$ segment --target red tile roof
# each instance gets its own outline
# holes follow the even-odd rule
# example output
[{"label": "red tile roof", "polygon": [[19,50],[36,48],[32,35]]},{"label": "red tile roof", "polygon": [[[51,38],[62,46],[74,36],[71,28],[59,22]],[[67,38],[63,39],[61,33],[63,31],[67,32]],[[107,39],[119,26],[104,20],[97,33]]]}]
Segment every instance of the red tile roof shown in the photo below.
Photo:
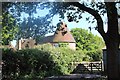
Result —
[{"label": "red tile roof", "polygon": [[67,27],[67,25],[65,23],[61,22],[62,23],[57,23],[61,25],[57,26],[58,27],[54,35],[53,42],[75,42],[75,40]]},{"label": "red tile roof", "polygon": [[65,23],[61,22],[62,23],[58,23],[57,27],[58,27],[55,32],[54,35],[50,36],[48,36],[43,39],[42,40],[43,43],[54,42],[69,42],[74,43],[75,41],[74,37],[72,35],[67,27],[67,25]]}]

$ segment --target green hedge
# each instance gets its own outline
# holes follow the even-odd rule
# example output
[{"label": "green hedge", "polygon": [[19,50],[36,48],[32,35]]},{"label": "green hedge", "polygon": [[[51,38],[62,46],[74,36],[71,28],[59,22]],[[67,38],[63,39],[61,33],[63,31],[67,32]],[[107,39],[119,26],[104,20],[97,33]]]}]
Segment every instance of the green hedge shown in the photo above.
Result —
[{"label": "green hedge", "polygon": [[84,54],[80,52],[82,51],[77,52],[66,48],[55,48],[47,44],[48,45],[38,46],[34,48],[36,49],[26,49],[17,51],[13,51],[9,49],[5,49],[2,51],[3,61],[3,78],[5,78],[15,80],[22,80],[20,79],[29,80],[33,80],[33,78],[36,79],[41,79],[48,76],[53,76],[58,75],[69,74],[73,71],[74,67],[75,66],[71,64],[72,62],[81,61],[83,60]]},{"label": "green hedge", "polygon": [[23,79],[27,78],[25,79],[30,78],[42,78],[46,76],[52,75],[53,73],[53,75],[62,74],[59,70],[59,69],[58,65],[57,67],[53,60],[52,56],[49,56],[51,55],[47,52],[38,50],[39,49],[25,49],[27,50],[23,50],[15,52],[14,52],[10,50],[7,50],[3,51],[3,77],[5,78],[18,79],[25,78]]}]

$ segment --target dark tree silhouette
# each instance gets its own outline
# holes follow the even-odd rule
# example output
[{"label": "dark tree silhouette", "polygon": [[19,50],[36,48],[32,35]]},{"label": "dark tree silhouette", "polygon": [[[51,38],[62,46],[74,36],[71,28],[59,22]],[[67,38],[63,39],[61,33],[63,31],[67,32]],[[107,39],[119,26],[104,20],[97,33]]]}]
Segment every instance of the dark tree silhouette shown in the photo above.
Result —
[{"label": "dark tree silhouette", "polygon": [[108,80],[112,80],[114,79],[119,80],[120,78],[120,72],[119,57],[118,51],[120,40],[120,36],[118,30],[118,19],[117,8],[115,6],[116,3],[112,2],[105,2],[107,12],[108,22],[108,30],[105,34],[105,32],[103,28],[103,21],[101,17],[98,13],[98,12],[90,8],[86,7],[83,5],[77,2],[73,2],[75,3],[70,3],[70,4],[80,8],[81,9],[88,12],[89,13],[94,16],[97,21],[98,31],[100,33],[104,40],[106,45],[107,51],[107,67],[108,71],[107,69]]}]

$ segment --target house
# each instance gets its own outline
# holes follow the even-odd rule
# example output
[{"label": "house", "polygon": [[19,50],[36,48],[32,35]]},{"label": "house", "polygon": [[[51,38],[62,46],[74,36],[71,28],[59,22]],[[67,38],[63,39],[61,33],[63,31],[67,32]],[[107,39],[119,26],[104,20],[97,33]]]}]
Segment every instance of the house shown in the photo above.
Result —
[{"label": "house", "polygon": [[[43,38],[39,41],[40,42],[36,44],[44,44],[49,43],[55,47],[69,47],[71,49],[76,50],[76,45],[75,40],[69,30],[67,26],[64,22],[61,22],[57,24],[57,28],[54,34],[55,35],[48,36]],[[33,48],[36,42],[34,39],[30,38],[31,39],[21,39],[18,41],[16,46],[18,50],[29,48]]]},{"label": "house", "polygon": [[40,44],[50,43],[52,45],[56,47],[69,47],[71,49],[75,50],[76,49],[76,45],[74,37],[72,35],[69,30],[67,26],[64,22],[61,22],[57,24],[57,28],[54,34],[55,35],[48,36],[41,39],[39,43]]},{"label": "house", "polygon": [[35,44],[35,40],[33,39],[22,39],[20,40],[19,40],[17,45],[16,45],[18,49],[19,50],[29,48],[33,48]]}]

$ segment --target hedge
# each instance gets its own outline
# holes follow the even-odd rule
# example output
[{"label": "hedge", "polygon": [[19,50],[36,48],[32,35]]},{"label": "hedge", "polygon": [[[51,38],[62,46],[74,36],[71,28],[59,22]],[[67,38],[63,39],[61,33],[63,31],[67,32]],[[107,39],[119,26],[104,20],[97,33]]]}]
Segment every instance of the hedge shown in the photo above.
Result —
[{"label": "hedge", "polygon": [[17,51],[13,51],[9,49],[3,49],[2,54],[3,58],[3,68],[2,75],[3,73],[3,78],[15,80],[22,80],[20,79],[29,80],[38,79],[42,79],[49,76],[53,76],[60,75],[69,74],[73,71],[74,67],[75,66],[70,63],[75,62],[82,61],[84,55],[82,53],[71,50],[67,48],[55,48],[48,45],[44,45],[42,46],[38,46],[33,49],[25,49]]}]

